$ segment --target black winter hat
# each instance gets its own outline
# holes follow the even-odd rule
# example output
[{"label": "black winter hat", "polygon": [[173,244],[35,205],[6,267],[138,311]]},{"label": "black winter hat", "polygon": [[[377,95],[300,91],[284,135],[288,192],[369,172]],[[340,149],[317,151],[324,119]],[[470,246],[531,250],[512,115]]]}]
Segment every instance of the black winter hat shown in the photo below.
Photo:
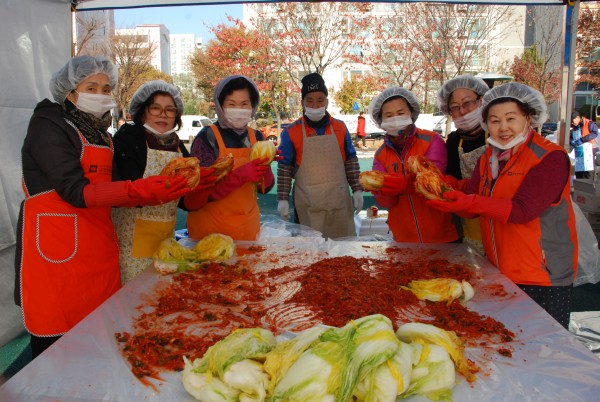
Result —
[{"label": "black winter hat", "polygon": [[301,83],[302,81],[301,95],[303,100],[308,93],[317,91],[324,92],[327,97],[328,91],[322,76],[317,73],[310,73],[302,78]]}]

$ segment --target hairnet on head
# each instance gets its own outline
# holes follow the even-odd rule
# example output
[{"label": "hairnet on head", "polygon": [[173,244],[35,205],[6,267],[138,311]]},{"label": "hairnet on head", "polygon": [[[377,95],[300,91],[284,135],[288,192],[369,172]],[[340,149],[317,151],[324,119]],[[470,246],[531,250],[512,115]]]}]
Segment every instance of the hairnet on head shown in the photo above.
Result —
[{"label": "hairnet on head", "polygon": [[131,116],[136,116],[143,104],[156,92],[164,92],[169,94],[173,99],[179,115],[183,114],[183,102],[181,98],[180,91],[173,85],[162,80],[153,80],[145,83],[139,87],[132,97],[129,108],[129,112]]},{"label": "hairnet on head", "polygon": [[453,92],[458,89],[467,89],[473,91],[479,96],[483,96],[489,89],[488,85],[480,78],[468,74],[464,74],[451,79],[445,82],[439,90],[437,94],[437,106],[444,115],[449,116],[449,100]]},{"label": "hairnet on head", "polygon": [[63,103],[70,92],[74,90],[80,83],[90,76],[100,73],[105,74],[109,79],[110,84],[113,89],[116,87],[118,80],[118,69],[109,59],[103,56],[89,56],[78,56],[71,59],[57,72],[52,77],[49,84],[49,88],[54,100],[59,103]]},{"label": "hairnet on head", "polygon": [[543,95],[538,91],[526,85],[515,82],[509,82],[493,88],[488,91],[483,97],[481,112],[482,120],[481,125],[484,130],[488,130],[487,124],[483,117],[487,115],[490,104],[498,99],[505,98],[514,99],[528,106],[532,110],[531,121],[531,127],[540,126],[547,120],[547,105]]},{"label": "hairnet on head", "polygon": [[381,112],[382,105],[391,98],[398,97],[404,98],[407,102],[411,111],[411,117],[413,122],[416,121],[420,113],[420,106],[417,97],[410,91],[404,88],[397,86],[393,86],[382,91],[378,96],[374,98],[369,107],[369,114],[378,127],[380,127],[382,121]]}]

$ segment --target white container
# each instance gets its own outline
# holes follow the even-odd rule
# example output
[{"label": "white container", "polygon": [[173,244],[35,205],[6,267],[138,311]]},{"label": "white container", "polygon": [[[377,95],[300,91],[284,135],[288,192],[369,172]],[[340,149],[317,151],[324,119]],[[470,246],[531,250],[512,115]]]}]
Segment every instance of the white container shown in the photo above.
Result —
[{"label": "white container", "polygon": [[367,217],[367,211],[362,209],[358,214],[354,215],[354,219],[356,231],[357,236],[363,236],[373,234],[380,234],[384,235],[389,233],[389,228],[387,224],[388,211],[382,210],[378,210],[378,213],[376,217]]}]

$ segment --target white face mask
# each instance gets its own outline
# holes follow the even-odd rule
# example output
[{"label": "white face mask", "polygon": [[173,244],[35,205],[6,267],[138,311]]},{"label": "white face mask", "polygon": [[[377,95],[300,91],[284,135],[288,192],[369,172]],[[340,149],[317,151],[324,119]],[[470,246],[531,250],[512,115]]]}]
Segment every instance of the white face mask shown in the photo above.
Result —
[{"label": "white face mask", "polygon": [[252,120],[252,109],[228,108],[224,108],[224,116],[230,124],[234,129],[245,129],[250,121]]},{"label": "white face mask", "polygon": [[480,125],[481,119],[481,107],[479,107],[474,110],[462,116],[453,119],[455,127],[459,129],[464,131],[468,131],[474,129]]},{"label": "white face mask", "polygon": [[489,144],[501,150],[508,150],[526,141],[530,128],[530,124],[526,124],[522,134],[514,138],[506,144],[502,144],[495,140],[491,136],[486,140]]},{"label": "white face mask", "polygon": [[412,118],[406,114],[402,116],[396,116],[389,118],[383,120],[380,126],[388,135],[393,136],[398,136],[400,131],[404,130],[407,127],[413,123]]},{"label": "white face mask", "polygon": [[305,109],[304,113],[306,117],[310,120],[315,122],[320,120],[325,116],[326,112],[326,107],[316,108],[317,109],[306,107],[305,105]]},{"label": "white face mask", "polygon": [[176,131],[176,128],[173,128],[162,133],[153,128],[149,125],[146,122],[143,127],[148,131],[153,134],[157,136],[166,136]]},{"label": "white face mask", "polygon": [[76,103],[76,107],[81,110],[88,113],[100,118],[106,113],[117,106],[112,96],[108,95],[101,94],[81,93],[77,92],[78,98]]}]

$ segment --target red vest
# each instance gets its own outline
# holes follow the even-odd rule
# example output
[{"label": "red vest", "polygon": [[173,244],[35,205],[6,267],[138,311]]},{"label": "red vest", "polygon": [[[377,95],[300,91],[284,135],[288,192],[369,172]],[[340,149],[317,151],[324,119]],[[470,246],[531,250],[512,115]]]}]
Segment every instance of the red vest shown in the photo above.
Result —
[{"label": "red vest", "polygon": [[[290,139],[294,147],[296,154],[296,165],[300,167],[302,159],[303,142],[302,123],[303,117],[287,128]],[[330,125],[326,126],[324,135],[328,135],[335,134],[337,139],[342,159],[345,163],[346,157],[344,146],[345,137],[346,137],[347,128],[344,122],[330,117]],[[309,137],[317,135],[316,131],[304,121],[304,125],[306,130],[306,135]]]},{"label": "red vest", "polygon": [[[389,209],[388,224],[393,234],[395,241],[400,242],[427,243],[446,243],[455,241],[459,238],[455,226],[452,222],[452,215],[438,210],[427,205],[424,198],[412,191],[399,196],[398,203]],[[411,155],[424,155],[428,150],[432,140],[437,134],[433,132],[417,128],[416,134],[403,161],[394,150],[385,144],[378,150],[375,157],[385,168],[387,172],[405,175],[409,172],[405,162]]]},{"label": "red vest", "polygon": [[[23,182],[26,197],[23,208],[21,275],[21,302],[25,326],[30,333],[37,336],[57,336],[65,333],[106,300],[121,287],[118,242],[111,219],[111,207],[77,208],[62,199],[54,190],[30,196]],[[83,147],[80,161],[84,175],[92,183],[112,181],[112,147],[91,145],[79,134]]]},{"label": "red vest", "polygon": [[[581,131],[581,135],[582,137],[586,136],[590,134],[589,126],[590,122],[593,122],[591,120],[584,117],[582,117],[582,121],[581,126],[582,126]],[[593,148],[598,148],[599,146],[600,136],[597,137],[591,141]]]},{"label": "red vest", "polygon": [[[577,268],[578,247],[574,213],[570,195],[570,185],[567,180],[559,201],[553,204],[540,216],[525,224],[501,223],[485,217],[480,217],[483,244],[488,260],[515,283],[524,285],[557,286],[566,286],[573,282]],[[558,150],[565,153],[565,165],[568,160],[565,150],[534,132],[532,138],[520,147],[516,154],[512,156],[498,175],[497,179],[493,183],[490,160],[492,149],[488,148],[480,160],[480,173],[479,194],[502,199],[511,199],[516,194],[528,172],[537,165],[551,152]]]}]

